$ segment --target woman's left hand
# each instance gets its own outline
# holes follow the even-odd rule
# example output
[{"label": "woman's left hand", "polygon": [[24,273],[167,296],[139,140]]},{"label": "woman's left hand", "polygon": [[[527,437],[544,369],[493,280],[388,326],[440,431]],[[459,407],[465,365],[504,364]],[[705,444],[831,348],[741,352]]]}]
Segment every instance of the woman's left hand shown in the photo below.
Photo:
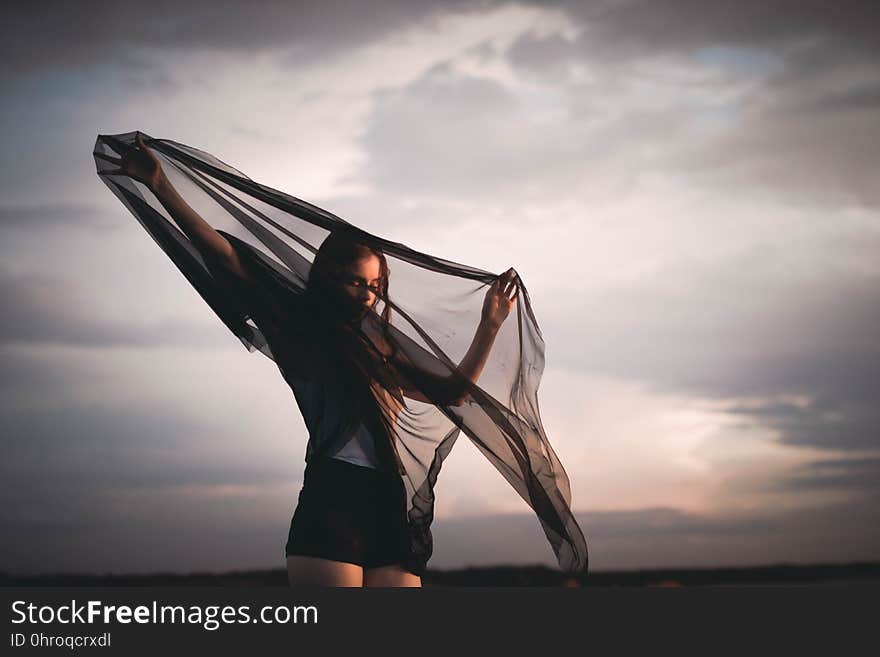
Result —
[{"label": "woman's left hand", "polygon": [[500,327],[509,314],[519,294],[519,287],[516,274],[511,267],[496,279],[489,288],[485,297],[482,312],[482,323],[496,329]]}]

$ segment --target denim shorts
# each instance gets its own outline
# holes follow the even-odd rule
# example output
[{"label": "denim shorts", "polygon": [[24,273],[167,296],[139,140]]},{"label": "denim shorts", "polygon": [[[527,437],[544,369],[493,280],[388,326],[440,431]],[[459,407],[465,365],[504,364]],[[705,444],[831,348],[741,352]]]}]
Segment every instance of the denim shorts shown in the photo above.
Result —
[{"label": "denim shorts", "polygon": [[410,551],[404,484],[399,473],[380,470],[329,457],[313,457],[306,465],[303,485],[291,523],[285,550],[286,555],[306,555],[356,564],[368,569],[397,563],[406,569]]}]

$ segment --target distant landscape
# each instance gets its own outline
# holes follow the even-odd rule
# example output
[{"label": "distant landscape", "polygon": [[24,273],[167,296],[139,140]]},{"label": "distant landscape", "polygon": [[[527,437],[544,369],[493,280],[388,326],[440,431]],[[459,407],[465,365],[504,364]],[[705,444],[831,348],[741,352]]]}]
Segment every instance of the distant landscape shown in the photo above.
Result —
[{"label": "distant landscape", "polygon": [[[880,561],[848,564],[819,564],[807,565],[779,564],[756,567],[695,569],[670,569],[592,572],[580,579],[544,566],[504,566],[441,570],[428,570],[422,579],[424,587],[506,586],[521,587],[673,587],[779,585],[880,585]],[[184,574],[164,573],[127,575],[113,574],[48,574],[37,576],[18,576],[0,573],[0,586],[151,586],[288,587],[287,574],[283,569],[272,569],[218,573],[194,573]]]}]

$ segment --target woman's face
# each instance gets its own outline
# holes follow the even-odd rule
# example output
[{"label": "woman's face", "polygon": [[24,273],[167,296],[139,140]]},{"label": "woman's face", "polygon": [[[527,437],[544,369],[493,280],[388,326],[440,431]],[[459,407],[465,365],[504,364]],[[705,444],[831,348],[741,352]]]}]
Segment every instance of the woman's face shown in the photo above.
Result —
[{"label": "woman's face", "polygon": [[376,301],[380,286],[380,261],[376,255],[371,254],[370,256],[357,260],[344,269],[341,273],[342,289],[359,311],[358,316],[361,317],[372,308]]}]

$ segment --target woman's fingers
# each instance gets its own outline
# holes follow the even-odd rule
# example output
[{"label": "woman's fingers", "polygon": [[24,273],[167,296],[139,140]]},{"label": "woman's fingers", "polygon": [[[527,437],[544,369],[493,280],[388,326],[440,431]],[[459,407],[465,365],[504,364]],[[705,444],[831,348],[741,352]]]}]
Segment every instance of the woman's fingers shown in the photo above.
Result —
[{"label": "woman's fingers", "polygon": [[151,159],[156,160],[156,156],[146,145],[143,140],[142,135],[138,132],[136,136],[136,141],[139,146],[145,153],[149,155]]},{"label": "woman's fingers", "polygon": [[515,297],[510,297],[511,293],[518,289],[516,278],[516,274],[513,268],[511,266],[502,276],[505,282],[504,287],[504,295],[512,301]]},{"label": "woman's fingers", "polygon": [[[111,135],[104,135],[104,139],[110,148],[119,155],[124,157],[130,153],[137,152],[140,148],[152,158],[156,158],[145,144],[143,140],[142,135],[138,132],[135,137],[137,147],[128,144]],[[103,156],[106,160],[107,156]],[[103,155],[97,154],[100,157]]]},{"label": "woman's fingers", "polygon": [[137,144],[141,151],[147,155],[151,160],[156,161],[155,155],[146,145],[143,140],[142,135],[138,132],[135,138]]},{"label": "woman's fingers", "polygon": [[506,299],[512,302],[518,297],[519,291],[519,286],[516,273],[512,267],[511,267],[495,279],[492,284],[492,289],[503,294]]},{"label": "woman's fingers", "polygon": [[157,155],[152,149],[148,148],[143,140],[143,139],[139,132],[136,138],[138,143],[142,149],[144,153],[148,156],[152,163],[155,168],[160,169],[161,167],[161,163]]}]

